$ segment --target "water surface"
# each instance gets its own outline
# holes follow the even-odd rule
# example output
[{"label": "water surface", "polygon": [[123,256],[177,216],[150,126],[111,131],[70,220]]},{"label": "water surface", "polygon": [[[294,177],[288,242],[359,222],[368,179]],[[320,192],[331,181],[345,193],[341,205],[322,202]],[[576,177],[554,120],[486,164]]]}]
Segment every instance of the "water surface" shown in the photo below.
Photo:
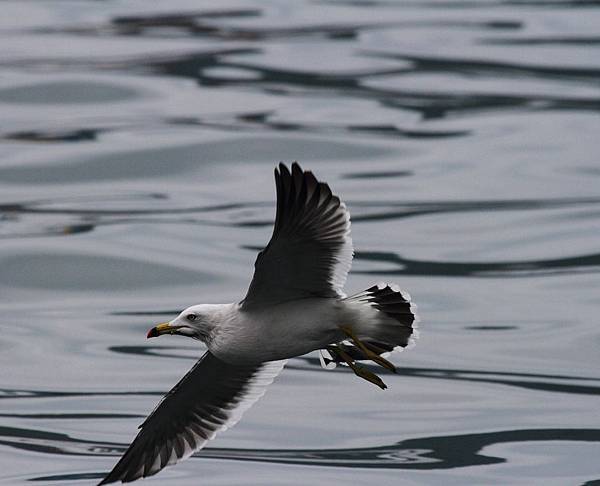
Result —
[{"label": "water surface", "polygon": [[144,331],[193,303],[239,301],[249,282],[256,251],[267,243],[274,215],[273,167],[277,162],[297,160],[330,184],[352,210],[356,259],[346,287],[352,293],[384,279],[410,290],[423,318],[418,347],[395,357],[400,373],[382,375],[390,387],[384,393],[345,370],[322,371],[314,354],[295,359],[243,421],[187,461],[145,482],[149,484],[273,485],[410,484],[590,485],[600,481],[600,370],[600,170],[597,147],[600,130],[600,9],[596,2],[522,0],[396,2],[384,0],[298,1],[151,2],[3,1],[0,24],[0,311],[3,320],[0,341],[0,484],[95,484],[115,463],[149,410],[204,351],[191,341],[173,336],[146,342]]}]

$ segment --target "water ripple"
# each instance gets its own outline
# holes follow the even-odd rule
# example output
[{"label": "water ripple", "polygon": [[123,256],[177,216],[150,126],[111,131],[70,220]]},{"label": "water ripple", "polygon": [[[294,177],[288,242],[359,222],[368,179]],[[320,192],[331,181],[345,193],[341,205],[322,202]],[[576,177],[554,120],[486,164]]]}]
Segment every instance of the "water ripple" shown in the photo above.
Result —
[{"label": "water ripple", "polygon": [[[207,448],[197,453],[192,457],[242,461],[265,462],[276,464],[290,464],[347,468],[403,469],[440,470],[504,463],[506,458],[481,453],[485,447],[506,443],[515,443],[568,441],[600,443],[600,429],[588,428],[571,429],[551,428],[535,429],[519,429],[467,434],[423,437],[403,440],[392,444],[372,447],[319,449],[261,449]],[[0,427],[0,444],[13,448],[49,454],[101,456],[120,456],[124,451],[127,445],[110,443],[95,442],[74,438],[67,434],[22,428]],[[54,480],[65,479],[64,474],[53,476],[38,477],[31,480]],[[68,475],[74,479],[81,476]],[[95,477],[103,477],[101,472]]]},{"label": "water ripple", "polygon": [[559,258],[497,262],[471,262],[467,261],[445,262],[410,259],[391,252],[372,252],[362,251],[355,254],[356,259],[370,262],[387,263],[392,264],[395,268],[385,269],[354,270],[355,274],[380,275],[407,275],[430,276],[473,277],[484,278],[528,277],[558,275],[581,273],[595,273],[600,271],[600,253]]},{"label": "water ripple", "polygon": [[[296,158],[335,188],[351,209],[357,254],[351,284],[364,289],[378,276],[398,276],[420,299],[432,324],[452,318],[449,328],[432,325],[416,354],[400,359],[399,375],[384,373],[402,396],[402,407],[392,395],[374,404],[372,396],[342,389],[351,371],[322,372],[313,355],[289,361],[289,372],[271,396],[285,410],[303,406],[315,415],[316,424],[272,423],[267,411],[255,410],[266,439],[241,431],[242,448],[206,448],[194,457],[212,459],[223,483],[280,484],[279,470],[305,466],[306,482],[325,483],[336,472],[354,482],[396,484],[399,474],[410,483],[468,482],[476,465],[478,482],[488,484],[563,482],[579,483],[599,477],[593,454],[600,442],[593,400],[600,395],[600,379],[597,375],[600,199],[596,151],[600,87],[598,1],[589,0],[325,0],[264,3],[228,0],[208,9],[191,0],[141,8],[139,3],[55,2],[4,2],[0,25],[0,105],[3,123],[0,129],[0,305],[7,330],[0,339],[2,375],[0,444],[6,451],[0,481],[94,482],[124,450],[128,437],[117,432],[173,385],[171,370],[189,367],[202,351],[198,346],[139,341],[143,321],[172,316],[190,302],[231,300],[245,286],[255,254],[272,230],[274,211],[270,171],[278,159]],[[155,362],[163,372],[148,374],[143,361]],[[198,480],[183,467],[182,485]],[[351,408],[330,400],[346,398],[354,393]]]}]

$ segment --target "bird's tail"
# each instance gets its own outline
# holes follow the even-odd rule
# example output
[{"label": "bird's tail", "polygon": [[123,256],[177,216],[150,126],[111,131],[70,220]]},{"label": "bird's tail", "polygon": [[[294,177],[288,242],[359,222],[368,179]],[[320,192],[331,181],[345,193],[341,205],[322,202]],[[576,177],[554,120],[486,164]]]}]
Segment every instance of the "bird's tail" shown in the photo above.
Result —
[{"label": "bird's tail", "polygon": [[[416,305],[412,302],[409,294],[394,284],[380,283],[361,292],[343,299],[348,303],[369,306],[373,318],[369,319],[364,328],[358,331],[361,336],[361,341],[367,345],[369,349],[381,356],[385,357],[394,351],[414,346],[415,342],[418,337],[418,325],[419,319],[416,313]],[[363,350],[350,341],[346,341],[338,344],[353,360],[358,361],[370,359]],[[342,361],[340,356],[321,352],[321,364],[327,368],[331,368]]]}]

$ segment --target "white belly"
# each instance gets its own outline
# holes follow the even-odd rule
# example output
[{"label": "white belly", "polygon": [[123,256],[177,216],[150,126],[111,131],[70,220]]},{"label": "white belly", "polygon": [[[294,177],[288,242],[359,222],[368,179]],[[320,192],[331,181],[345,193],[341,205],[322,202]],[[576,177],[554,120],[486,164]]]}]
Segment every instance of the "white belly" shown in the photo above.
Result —
[{"label": "white belly", "polygon": [[[348,320],[347,306],[336,299],[304,299],[256,310],[241,311],[238,307],[228,320],[220,326],[212,341],[208,343],[210,351],[219,358],[229,363],[251,363],[284,359],[302,355],[314,350],[322,348],[331,343],[341,340],[343,336],[338,326]],[[345,322],[346,326],[353,323]]]}]

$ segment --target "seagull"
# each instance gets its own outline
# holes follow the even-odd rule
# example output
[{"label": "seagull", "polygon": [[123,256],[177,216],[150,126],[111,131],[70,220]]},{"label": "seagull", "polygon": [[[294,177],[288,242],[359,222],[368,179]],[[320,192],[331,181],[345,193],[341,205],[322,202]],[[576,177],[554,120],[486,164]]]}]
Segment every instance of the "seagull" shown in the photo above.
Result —
[{"label": "seagull", "polygon": [[414,343],[417,333],[416,308],[407,292],[392,284],[381,283],[348,297],[342,292],[353,256],[349,213],[344,203],[332,193],[327,183],[318,181],[312,172],[303,170],[295,161],[289,170],[282,162],[275,169],[277,204],[273,234],[268,244],[257,256],[254,275],[244,299],[240,303],[194,305],[184,310],[174,319],[151,328],[146,337],[151,338],[166,334],[186,336],[203,342],[208,349],[193,367],[162,400],[141,425],[137,436],[112,470],[98,485],[132,481],[153,475],[198,451],[218,433],[236,424],[244,412],[264,394],[267,387],[282,370],[287,359],[318,351],[322,368],[331,369],[340,364],[347,366],[359,377],[383,389],[387,387],[380,377],[356,362],[370,361],[394,373],[397,368],[385,358],[393,351],[405,348]]}]

